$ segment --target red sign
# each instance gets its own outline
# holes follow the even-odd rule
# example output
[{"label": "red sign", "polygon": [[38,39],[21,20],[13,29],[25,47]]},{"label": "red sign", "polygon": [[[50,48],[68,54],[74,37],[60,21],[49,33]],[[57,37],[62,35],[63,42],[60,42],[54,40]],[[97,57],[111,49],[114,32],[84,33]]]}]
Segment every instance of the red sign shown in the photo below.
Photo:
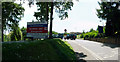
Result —
[{"label": "red sign", "polygon": [[30,27],[28,28],[27,29],[27,33],[48,33],[47,27]]}]

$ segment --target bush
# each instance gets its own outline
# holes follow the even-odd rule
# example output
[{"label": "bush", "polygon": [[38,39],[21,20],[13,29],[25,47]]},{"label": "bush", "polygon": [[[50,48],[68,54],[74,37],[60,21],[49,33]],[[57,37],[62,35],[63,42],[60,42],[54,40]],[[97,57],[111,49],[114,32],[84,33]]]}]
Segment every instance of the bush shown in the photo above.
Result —
[{"label": "bush", "polygon": [[83,32],[80,36],[80,38],[84,38],[84,35]]},{"label": "bush", "polygon": [[99,38],[105,36],[103,34],[99,35],[98,36],[98,31],[93,30],[93,31],[88,32],[86,33],[82,33],[80,36],[80,38]]},{"label": "bush", "polygon": [[21,28],[16,28],[18,29],[11,31],[10,35],[11,41],[16,41],[23,40],[23,39],[22,35],[23,37],[22,32],[20,29]]}]

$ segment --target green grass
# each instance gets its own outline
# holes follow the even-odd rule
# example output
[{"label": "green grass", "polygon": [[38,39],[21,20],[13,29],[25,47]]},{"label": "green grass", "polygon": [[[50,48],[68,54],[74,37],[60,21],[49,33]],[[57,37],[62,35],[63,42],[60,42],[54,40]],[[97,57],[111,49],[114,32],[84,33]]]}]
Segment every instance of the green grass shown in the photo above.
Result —
[{"label": "green grass", "polygon": [[7,43],[3,43],[2,46],[3,47],[2,50],[2,55],[3,53],[2,58],[4,60],[76,60],[75,53],[70,45],[65,41],[63,41],[59,39],[45,39],[47,40],[42,40],[30,41],[22,42],[16,43],[18,42]]}]

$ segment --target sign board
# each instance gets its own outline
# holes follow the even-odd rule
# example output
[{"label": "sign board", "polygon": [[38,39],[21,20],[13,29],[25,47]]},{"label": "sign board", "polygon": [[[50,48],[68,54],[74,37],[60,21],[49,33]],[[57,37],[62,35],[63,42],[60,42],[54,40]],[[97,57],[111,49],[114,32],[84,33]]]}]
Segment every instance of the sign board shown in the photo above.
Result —
[{"label": "sign board", "polygon": [[48,24],[44,23],[36,22],[27,22],[27,37],[40,38],[48,38]]},{"label": "sign board", "polygon": [[99,33],[103,33],[103,26],[98,26],[98,29]]}]

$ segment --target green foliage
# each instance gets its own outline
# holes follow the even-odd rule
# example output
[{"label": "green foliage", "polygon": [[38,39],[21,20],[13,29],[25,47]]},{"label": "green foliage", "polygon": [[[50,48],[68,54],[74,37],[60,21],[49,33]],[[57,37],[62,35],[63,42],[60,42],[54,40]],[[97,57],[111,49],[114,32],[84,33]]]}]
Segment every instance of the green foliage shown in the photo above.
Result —
[{"label": "green foliage", "polygon": [[[53,48],[57,49],[56,50],[57,53],[58,51],[58,55],[62,57],[59,57],[63,60],[76,60],[75,53],[73,50],[73,48],[65,41],[63,42],[62,40],[58,39],[52,39],[54,40],[50,40],[51,45],[52,43]],[[55,41],[57,42],[52,42]]]},{"label": "green foliage", "polygon": [[[52,27],[53,13],[54,15],[53,11],[55,8],[55,12],[58,14],[60,19],[62,20],[68,18],[68,11],[71,10],[72,5],[73,7],[73,2],[37,2],[36,4],[38,8],[38,11],[40,12],[35,12],[34,15],[38,21],[43,22],[48,22],[49,18],[50,17],[50,31],[49,38],[52,38]],[[49,15],[50,13],[50,16]]]},{"label": "green foliage", "polygon": [[[73,7],[73,2],[54,2],[53,5],[54,3],[54,8],[56,13],[58,14],[60,19],[62,20],[68,17],[68,10],[71,10],[71,7]],[[40,12],[35,12],[34,15],[38,21],[42,21],[46,20],[47,14],[45,12],[47,11],[46,7],[47,7],[46,5],[48,4],[48,13],[50,14],[51,12],[50,13],[51,9],[51,2],[37,2],[36,4],[38,8],[38,11]],[[49,18],[49,15],[48,16]]]},{"label": "green foliage", "polygon": [[100,8],[101,9],[97,9],[97,14],[98,18],[99,18],[103,19],[107,21],[106,25],[106,29],[104,30],[107,32],[105,32],[107,36],[114,36],[116,31],[117,32],[118,32],[116,35],[120,35],[119,33],[120,33],[120,9],[118,9],[120,5],[120,2],[103,2],[99,3],[98,1]]},{"label": "green foliage", "polygon": [[71,9],[73,6],[73,2],[56,2],[54,3],[55,11],[59,16],[60,19],[62,20],[68,18],[68,11],[73,9]]},{"label": "green foliage", "polygon": [[103,27],[103,33],[105,33],[105,28],[107,27]]},{"label": "green foliage", "polygon": [[[100,34],[98,34],[98,30],[96,31],[92,29],[89,30],[91,31],[84,33],[83,32],[80,36],[80,38],[97,38],[104,37],[104,33]],[[105,29],[105,28],[104,27],[104,29]]]},{"label": "green foliage", "polygon": [[[4,35],[4,40],[5,42],[10,41],[16,41],[23,40],[23,34],[19,27],[15,26],[17,27],[15,27],[14,28],[8,35]],[[13,28],[13,27],[12,27],[12,28]]]},{"label": "green foliage", "polygon": [[84,34],[82,34],[84,33],[80,34],[80,38],[84,38]]},{"label": "green foliage", "polygon": [[[58,32],[52,31],[52,34],[56,34],[54,35],[58,34]],[[49,35],[49,32],[48,33]]]},{"label": "green foliage", "polygon": [[27,28],[23,27],[21,29],[23,37],[23,38],[26,37],[27,33]]},{"label": "green foliage", "polygon": [[71,34],[66,32],[65,31],[64,35],[67,34]]},{"label": "green foliage", "polygon": [[90,29],[90,32],[95,31],[92,29],[94,28]]},{"label": "green foliage", "polygon": [[23,40],[23,37],[22,32],[18,26],[19,25],[13,25],[12,28],[13,29],[10,34],[11,40],[12,41],[16,41]]},{"label": "green foliage", "polygon": [[[13,30],[13,25],[18,25],[18,24],[21,19],[21,17],[25,16],[24,15],[24,11],[25,11],[23,7],[19,4],[12,2],[2,2],[2,28],[3,26],[2,30],[3,28],[2,33],[3,37],[4,36],[3,32],[5,30],[9,30],[7,29],[11,30],[9,29]],[[17,38],[19,37],[15,37],[15,40],[19,40]],[[4,42],[4,40],[7,41],[4,39],[3,38],[5,37],[2,38]]]},{"label": "green foliage", "polygon": [[38,60],[36,61],[41,60],[76,60],[75,53],[68,43],[63,41],[59,39],[48,39],[44,40],[38,40],[34,41],[18,42],[4,43],[2,44],[3,50],[2,48],[3,53],[1,54],[3,54],[2,58],[3,62],[5,60]]},{"label": "green foliage", "polygon": [[58,32],[52,31],[52,34],[58,34]]},{"label": "green foliage", "polygon": [[10,40],[10,38],[8,38],[8,35],[4,35],[4,41],[6,42]]},{"label": "green foliage", "polygon": [[[13,24],[18,24],[18,23],[21,19],[22,16],[23,18],[24,12],[24,8],[20,5],[16,3],[12,2],[2,2],[2,24],[5,30],[6,28],[7,30],[7,27],[12,27]],[[8,29],[9,29],[10,28],[8,28]]]}]

